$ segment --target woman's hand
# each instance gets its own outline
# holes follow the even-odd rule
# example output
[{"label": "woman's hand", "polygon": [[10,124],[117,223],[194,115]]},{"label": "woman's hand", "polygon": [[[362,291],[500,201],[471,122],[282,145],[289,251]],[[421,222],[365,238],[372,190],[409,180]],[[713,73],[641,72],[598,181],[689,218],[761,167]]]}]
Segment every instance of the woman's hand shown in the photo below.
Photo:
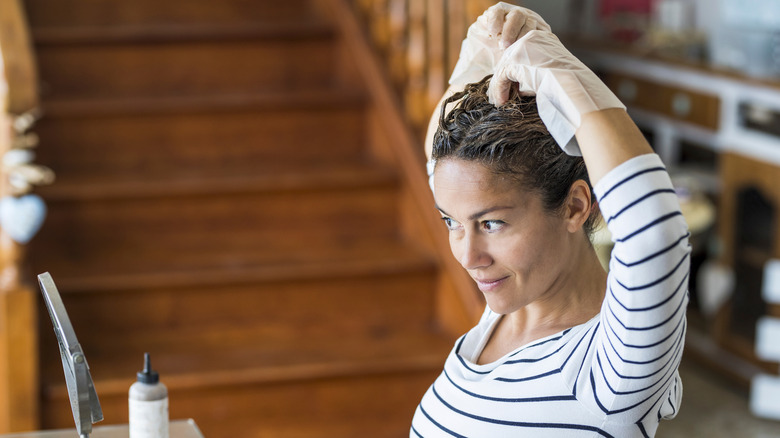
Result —
[{"label": "woman's hand", "polygon": [[612,92],[593,72],[566,49],[553,33],[545,31],[531,31],[508,48],[497,65],[488,90],[488,97],[493,104],[500,105],[506,102],[511,86],[518,86],[521,93],[535,94],[540,116],[551,134],[562,148],[571,155],[583,155],[593,184],[612,169],[632,157],[652,152],[644,137],[625,111],[623,105]]},{"label": "woman's hand", "polygon": [[[610,105],[615,103],[614,95],[592,71],[566,49],[555,35],[548,31],[532,31],[527,33],[511,47],[506,50],[495,67],[494,77],[491,81],[488,93],[491,103],[500,106],[509,98],[509,90],[516,82],[521,93],[543,95],[552,100],[560,100],[560,93],[571,95],[574,104],[581,108],[583,113],[589,109],[589,99],[579,99],[578,96],[591,97]],[[554,88],[549,87],[548,83],[558,85]],[[592,105],[599,106],[597,101]]]},{"label": "woman's hand", "polygon": [[496,65],[506,49],[517,40],[533,30],[551,31],[550,26],[536,13],[528,9],[503,2],[499,2],[487,9],[469,28],[466,38],[463,42],[459,58],[450,80],[451,85],[462,88],[465,84],[477,82],[486,76],[494,73]]},{"label": "woman's hand", "polygon": [[430,119],[424,143],[426,157],[430,160],[433,137],[437,127],[443,101],[456,92],[463,90],[466,84],[480,81],[486,76],[494,73],[497,65],[506,48],[532,30],[541,30],[550,31],[550,27],[541,16],[526,8],[500,2],[487,9],[469,28],[466,39],[463,41],[459,58],[449,81],[450,86],[434,110]]},{"label": "woman's hand", "polygon": [[511,87],[518,86],[521,93],[535,95],[540,116],[553,137],[564,150],[571,155],[581,154],[573,138],[584,114],[610,108],[626,108],[605,84],[587,67],[567,50],[552,32],[534,30],[527,33],[505,51],[495,68],[495,73],[491,81],[488,93],[491,103],[500,106],[507,101]]},{"label": "woman's hand", "polygon": [[533,30],[542,30],[551,31],[550,26],[545,22],[543,18],[536,13],[526,8],[509,4],[504,2],[500,2],[487,9],[478,19],[477,24],[487,29],[489,35],[498,40],[498,44],[501,49],[505,49],[524,35]]}]

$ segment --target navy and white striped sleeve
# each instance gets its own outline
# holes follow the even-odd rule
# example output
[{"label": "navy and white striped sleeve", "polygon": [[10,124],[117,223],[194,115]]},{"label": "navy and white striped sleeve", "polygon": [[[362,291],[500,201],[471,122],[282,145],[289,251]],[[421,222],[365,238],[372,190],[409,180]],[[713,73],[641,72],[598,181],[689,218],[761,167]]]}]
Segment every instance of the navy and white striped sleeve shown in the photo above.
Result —
[{"label": "navy and white striped sleeve", "polygon": [[600,180],[594,189],[614,244],[611,257],[606,295],[602,308],[597,347],[591,359],[590,375],[583,384],[592,395],[597,408],[609,416],[619,414],[624,420],[630,418],[643,423],[650,416],[672,416],[678,402],[665,407],[670,397],[678,394],[679,378],[677,370],[682,355],[686,323],[685,314],[688,298],[688,283],[690,259],[689,233],[670,179],[662,162],[655,153],[634,158],[620,165]]}]

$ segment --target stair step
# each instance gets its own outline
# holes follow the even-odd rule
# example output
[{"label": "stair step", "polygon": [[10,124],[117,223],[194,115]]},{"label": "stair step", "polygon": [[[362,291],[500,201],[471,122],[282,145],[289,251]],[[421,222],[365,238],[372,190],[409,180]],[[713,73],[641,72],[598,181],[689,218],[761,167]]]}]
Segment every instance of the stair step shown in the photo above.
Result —
[{"label": "stair step", "polygon": [[70,201],[140,199],[167,197],[203,196],[248,193],[300,192],[313,189],[327,190],[393,186],[396,182],[396,175],[388,169],[360,162],[353,163],[341,162],[319,166],[303,164],[271,167],[259,163],[245,168],[231,168],[209,169],[208,173],[183,170],[175,170],[162,174],[134,174],[104,173],[100,170],[87,175],[60,174],[55,184],[38,188],[38,193],[48,202],[58,203]]},{"label": "stair step", "polygon": [[65,118],[70,119],[153,115],[157,116],[186,114],[190,115],[229,112],[269,110],[289,110],[298,108],[321,109],[363,108],[365,102],[365,94],[355,88],[327,87],[326,88],[306,90],[283,90],[275,89],[252,93],[230,94],[203,93],[185,96],[129,96],[118,98],[105,98],[95,97],[89,98],[77,97],[57,99],[48,98],[43,101],[42,108],[45,116],[44,120]]},{"label": "stair step", "polygon": [[[151,352],[154,365],[169,389],[172,418],[194,418],[208,436],[225,437],[218,425],[238,423],[250,429],[231,436],[253,436],[251,428],[268,427],[273,424],[287,424],[296,417],[305,422],[311,416],[312,423],[344,424],[357,417],[377,419],[377,427],[390,427],[387,417],[393,418],[392,423],[407,430],[415,405],[438,373],[453,341],[431,331],[393,333],[383,336],[361,334],[345,339],[312,339],[307,342],[273,345],[253,343],[251,335],[195,343],[186,336],[139,339],[139,345],[119,346],[110,351],[96,352],[85,351],[107,422],[120,423],[127,421],[127,391],[140,366],[143,351]],[[50,361],[45,370],[43,411],[47,412],[47,427],[63,427],[72,419],[68,413],[67,393],[58,361]]]},{"label": "stair step", "polygon": [[349,276],[395,274],[432,268],[432,262],[429,258],[394,240],[372,241],[366,239],[349,244],[320,248],[305,246],[282,252],[271,248],[260,246],[254,251],[215,253],[205,254],[197,252],[185,253],[173,260],[159,259],[157,253],[142,257],[122,253],[109,257],[95,257],[82,262],[73,258],[65,257],[52,261],[43,260],[36,251],[30,251],[31,265],[35,273],[51,272],[61,290],[83,291],[87,292],[189,287],[244,284],[258,282],[334,278]]},{"label": "stair step", "polygon": [[42,91],[45,97],[60,98],[69,96],[90,97],[177,96],[209,93],[245,93],[266,90],[316,88],[335,83],[334,61],[336,54],[332,36],[328,34],[309,38],[287,39],[268,39],[171,41],[154,43],[80,44],[38,44],[36,50],[40,75],[44,80]]},{"label": "stair step", "polygon": [[[261,437],[288,438],[394,438],[408,436],[414,410],[428,387],[440,373],[440,369],[367,376],[337,378],[273,385],[246,385],[202,391],[190,390],[173,391],[169,393],[171,419],[193,418],[204,435],[210,438]],[[98,385],[98,392],[106,424],[127,424],[127,393],[103,395]],[[73,420],[67,400],[44,401],[41,410],[46,413],[43,428],[73,428]]]},{"label": "stair step", "polygon": [[244,23],[289,21],[306,19],[318,15],[310,0],[261,1],[243,0],[167,0],[163,2],[155,0],[135,0],[128,2],[107,2],[103,0],[59,0],[55,2],[48,0],[26,0],[24,4],[32,29],[58,27],[91,27],[96,26],[109,27],[156,24],[164,25],[217,23],[227,25],[238,25]]},{"label": "stair step", "polygon": [[[60,287],[64,302],[85,351],[100,351],[100,346],[115,344],[130,345],[130,340],[143,333],[151,338],[167,333],[186,333],[192,339],[222,337],[232,337],[238,326],[242,330],[253,329],[257,338],[262,338],[264,342],[282,339],[291,340],[321,337],[326,332],[331,338],[348,337],[356,333],[387,333],[401,328],[405,330],[427,329],[434,315],[434,296],[428,292],[435,287],[435,276],[431,264],[420,263],[390,272],[356,272],[321,278],[302,278],[295,274],[282,278],[235,284],[156,287],[141,289],[107,289],[88,290],[70,289],[68,281]],[[57,348],[52,336],[49,345],[42,350],[55,359]],[[48,325],[48,318],[41,318],[42,329]]]},{"label": "stair step", "polygon": [[40,46],[93,45],[107,45],[176,42],[248,40],[277,39],[284,40],[307,39],[328,39],[334,36],[334,28],[320,19],[305,18],[290,22],[274,22],[227,24],[213,23],[197,24],[132,25],[66,27],[60,26],[33,29],[33,42]]},{"label": "stair step", "polygon": [[166,197],[96,201],[49,202],[46,224],[30,245],[31,258],[36,266],[45,270],[68,269],[82,265],[100,271],[121,271],[132,268],[144,270],[151,264],[175,271],[197,266],[200,270],[214,264],[243,268],[250,265],[289,260],[317,261],[309,256],[327,257],[333,248],[361,248],[365,242],[372,245],[397,238],[397,194],[394,186],[270,193],[225,193],[211,196]]},{"label": "stair step", "polygon": [[55,101],[44,101],[44,117],[35,127],[40,139],[37,161],[54,169],[60,178],[96,173],[118,175],[177,172],[213,174],[223,169],[277,166],[283,167],[330,162],[352,161],[363,153],[365,121],[362,97],[355,92],[343,92],[339,89],[326,89],[317,92],[297,91],[285,96],[283,92],[266,93],[244,96],[233,95],[146,99]]},{"label": "stair step", "polygon": [[[151,354],[154,367],[161,374],[167,387],[172,390],[202,389],[231,385],[286,382],[355,375],[367,375],[442,367],[447,353],[452,347],[452,340],[432,330],[407,331],[379,333],[355,333],[348,337],[328,337],[325,333],[320,336],[297,340],[293,345],[283,338],[276,344],[250,331],[236,332],[231,336],[193,337],[187,333],[158,333],[154,336],[142,334],[121,344],[102,345],[98,351],[84,349],[97,390],[104,394],[125,394],[142,364],[144,351]],[[49,360],[44,365],[42,385],[47,398],[68,399],[60,362]],[[52,358],[59,357],[56,351]]]}]

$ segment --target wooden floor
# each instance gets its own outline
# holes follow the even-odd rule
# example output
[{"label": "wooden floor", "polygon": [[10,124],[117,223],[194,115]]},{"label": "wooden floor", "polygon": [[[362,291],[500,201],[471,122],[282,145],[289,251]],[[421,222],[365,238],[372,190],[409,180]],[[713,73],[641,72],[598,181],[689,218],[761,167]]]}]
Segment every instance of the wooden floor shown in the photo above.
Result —
[{"label": "wooden floor", "polygon": [[750,413],[748,404],[749,395],[746,391],[727,382],[722,377],[703,368],[693,361],[684,359],[680,369],[684,390],[682,406],[676,419],[662,422],[656,434],[656,438],[769,438],[780,437],[780,422],[756,418]]}]

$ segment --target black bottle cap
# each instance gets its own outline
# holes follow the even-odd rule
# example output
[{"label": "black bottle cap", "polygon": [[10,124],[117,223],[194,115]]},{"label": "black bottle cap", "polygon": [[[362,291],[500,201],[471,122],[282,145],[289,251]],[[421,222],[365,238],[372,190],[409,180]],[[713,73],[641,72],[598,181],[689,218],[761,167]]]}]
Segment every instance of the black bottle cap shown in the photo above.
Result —
[{"label": "black bottle cap", "polygon": [[142,383],[149,384],[155,384],[159,382],[159,374],[151,368],[150,355],[149,353],[145,353],[145,362],[143,371],[139,371],[137,374],[137,381]]}]

